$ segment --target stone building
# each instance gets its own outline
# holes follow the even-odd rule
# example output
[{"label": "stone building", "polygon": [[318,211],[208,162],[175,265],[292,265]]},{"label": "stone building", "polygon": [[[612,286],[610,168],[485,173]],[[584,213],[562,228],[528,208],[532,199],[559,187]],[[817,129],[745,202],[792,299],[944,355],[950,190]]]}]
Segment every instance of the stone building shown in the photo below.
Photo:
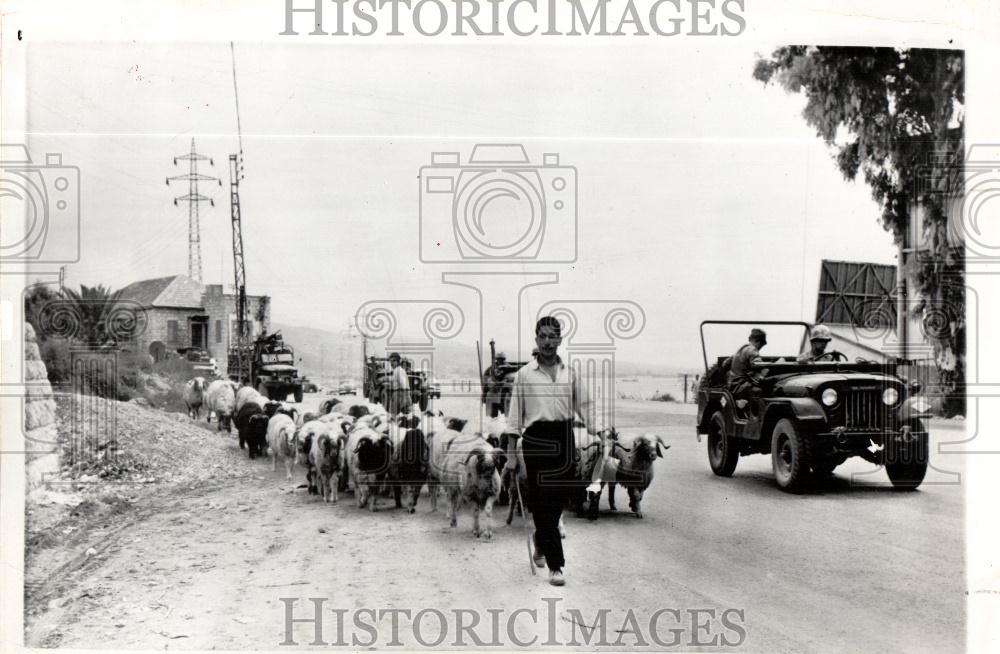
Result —
[{"label": "stone building", "polygon": [[[123,288],[119,299],[139,304],[145,314],[145,328],[136,339],[136,350],[150,354],[158,362],[179,349],[195,347],[205,350],[215,359],[221,375],[225,376],[228,364],[228,352],[236,331],[237,322],[236,313],[237,296],[232,293],[225,293],[221,284],[203,284],[184,275],[137,281]],[[250,338],[254,338],[267,331],[270,319],[269,297],[247,295],[247,304]]]}]

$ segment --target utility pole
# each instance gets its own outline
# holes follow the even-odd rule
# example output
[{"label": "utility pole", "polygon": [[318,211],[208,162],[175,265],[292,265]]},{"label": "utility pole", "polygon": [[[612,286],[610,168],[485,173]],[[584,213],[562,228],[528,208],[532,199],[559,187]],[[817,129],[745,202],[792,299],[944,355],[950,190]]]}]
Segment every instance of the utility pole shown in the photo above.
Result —
[{"label": "utility pole", "polygon": [[247,303],[239,189],[239,182],[244,178],[243,167],[242,133],[240,120],[234,46],[232,42],[230,42],[238,139],[239,153],[229,155],[230,180],[230,198],[235,290],[237,294],[237,331],[236,336],[237,378],[241,381],[245,379],[248,384],[254,385],[253,373],[250,369],[251,365],[249,347],[249,332],[247,322]]},{"label": "utility pole", "polygon": [[59,267],[59,288],[61,294],[64,290],[65,286],[66,266],[64,265]]},{"label": "utility pole", "polygon": [[171,181],[188,181],[189,189],[188,194],[174,198],[174,205],[179,206],[178,201],[188,202],[189,212],[188,257],[188,276],[197,281],[202,281],[202,268],[200,239],[199,206],[200,202],[207,201],[214,207],[214,200],[198,193],[198,183],[204,181],[216,181],[221,188],[221,179],[197,173],[198,162],[206,160],[214,167],[214,162],[211,158],[198,154],[195,148],[195,141],[192,137],[190,153],[173,158],[175,167],[179,160],[187,160],[189,164],[189,174],[166,178],[166,183],[169,187]]},{"label": "utility pole", "polygon": [[242,178],[242,163],[240,155],[229,155],[231,187],[230,197],[235,287],[237,295],[237,323],[236,338],[237,360],[237,375],[239,380],[247,379],[252,385],[249,373],[247,316],[246,288],[239,192],[239,182]]}]

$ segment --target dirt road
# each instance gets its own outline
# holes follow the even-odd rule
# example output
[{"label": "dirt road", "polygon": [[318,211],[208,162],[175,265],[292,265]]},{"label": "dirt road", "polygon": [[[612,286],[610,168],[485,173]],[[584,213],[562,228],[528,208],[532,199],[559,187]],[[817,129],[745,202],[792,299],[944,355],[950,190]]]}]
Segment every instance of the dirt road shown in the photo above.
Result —
[{"label": "dirt road", "polygon": [[[846,464],[808,496],[790,496],[775,489],[766,457],[743,458],[733,479],[718,479],[709,472],[703,445],[695,441],[689,409],[656,403],[624,402],[618,407],[619,427],[658,432],[673,446],[658,464],[642,521],[625,511],[609,513],[605,501],[597,523],[567,516],[567,586],[555,589],[529,571],[524,520],[504,526],[502,506],[495,512],[496,533],[492,542],[473,538],[469,512],[460,515],[458,529],[449,529],[443,509],[431,514],[425,493],[414,516],[390,507],[374,514],[359,510],[349,494],[330,506],[300,488],[301,473],[291,485],[267,462],[249,461],[232,437],[205,431],[205,447],[222,452],[227,470],[199,483],[176,487],[71,540],[69,555],[40,554],[29,569],[28,645],[84,648],[279,649],[283,644],[309,647],[316,635],[316,622],[288,623],[289,618],[308,620],[320,605],[320,642],[355,649],[396,648],[419,649],[436,642],[441,626],[448,632],[439,647],[568,645],[588,649],[600,642],[602,614],[604,645],[661,649],[732,649],[773,652],[956,651],[963,647],[964,609],[962,485],[927,483],[917,493],[899,494],[884,487],[885,475],[862,462]],[[960,441],[960,427],[935,429],[936,441]],[[960,470],[960,456],[932,459],[941,469]],[[580,624],[598,625],[589,644]],[[480,623],[462,635],[455,632],[478,619]],[[948,481],[948,476],[934,472],[929,481]],[[618,492],[619,507],[628,507],[623,491]],[[306,408],[322,398],[307,395]]]}]

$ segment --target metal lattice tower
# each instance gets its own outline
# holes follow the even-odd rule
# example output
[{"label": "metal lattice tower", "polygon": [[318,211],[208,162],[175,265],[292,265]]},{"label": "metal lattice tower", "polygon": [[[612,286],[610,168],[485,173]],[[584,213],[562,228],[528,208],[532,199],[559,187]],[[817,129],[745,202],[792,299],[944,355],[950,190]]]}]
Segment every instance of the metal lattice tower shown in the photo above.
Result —
[{"label": "metal lattice tower", "polygon": [[188,273],[191,278],[197,281],[202,281],[202,270],[200,237],[199,206],[201,202],[208,201],[214,207],[214,200],[198,193],[198,183],[205,181],[216,181],[221,188],[221,180],[210,176],[199,174],[197,170],[198,162],[206,160],[214,167],[214,162],[211,158],[197,153],[195,147],[195,141],[192,137],[190,153],[174,158],[174,166],[178,165],[179,160],[189,160],[189,174],[177,176],[167,178],[166,182],[169,187],[171,181],[179,181],[186,180],[189,184],[188,194],[174,198],[174,205],[178,206],[179,201],[187,202],[189,210],[188,259]]},{"label": "metal lattice tower", "polygon": [[250,369],[251,365],[249,349],[249,331],[248,327],[245,271],[239,193],[239,182],[244,178],[243,167],[242,130],[240,120],[234,44],[230,42],[238,141],[239,149],[238,154],[229,155],[231,189],[230,196],[235,285],[237,294],[237,327],[235,336],[237,365],[237,379],[254,385],[253,373]]},{"label": "metal lattice tower", "polygon": [[247,326],[247,310],[245,274],[239,193],[239,182],[243,178],[242,169],[242,155],[231,154],[229,158],[230,178],[230,198],[235,284],[237,294],[237,327],[235,336],[237,356],[237,379],[242,380],[247,379],[251,383],[249,367],[250,363],[248,355],[249,337]]}]

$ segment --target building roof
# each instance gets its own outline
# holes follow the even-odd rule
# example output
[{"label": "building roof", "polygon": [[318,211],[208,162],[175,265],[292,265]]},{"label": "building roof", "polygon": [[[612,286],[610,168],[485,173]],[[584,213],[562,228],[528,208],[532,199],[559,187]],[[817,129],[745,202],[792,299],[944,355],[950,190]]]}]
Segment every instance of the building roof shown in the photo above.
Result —
[{"label": "building roof", "polygon": [[204,293],[204,285],[184,275],[173,276],[137,281],[125,287],[121,292],[120,299],[133,301],[144,307],[155,307],[195,309],[202,309],[202,297]]}]

